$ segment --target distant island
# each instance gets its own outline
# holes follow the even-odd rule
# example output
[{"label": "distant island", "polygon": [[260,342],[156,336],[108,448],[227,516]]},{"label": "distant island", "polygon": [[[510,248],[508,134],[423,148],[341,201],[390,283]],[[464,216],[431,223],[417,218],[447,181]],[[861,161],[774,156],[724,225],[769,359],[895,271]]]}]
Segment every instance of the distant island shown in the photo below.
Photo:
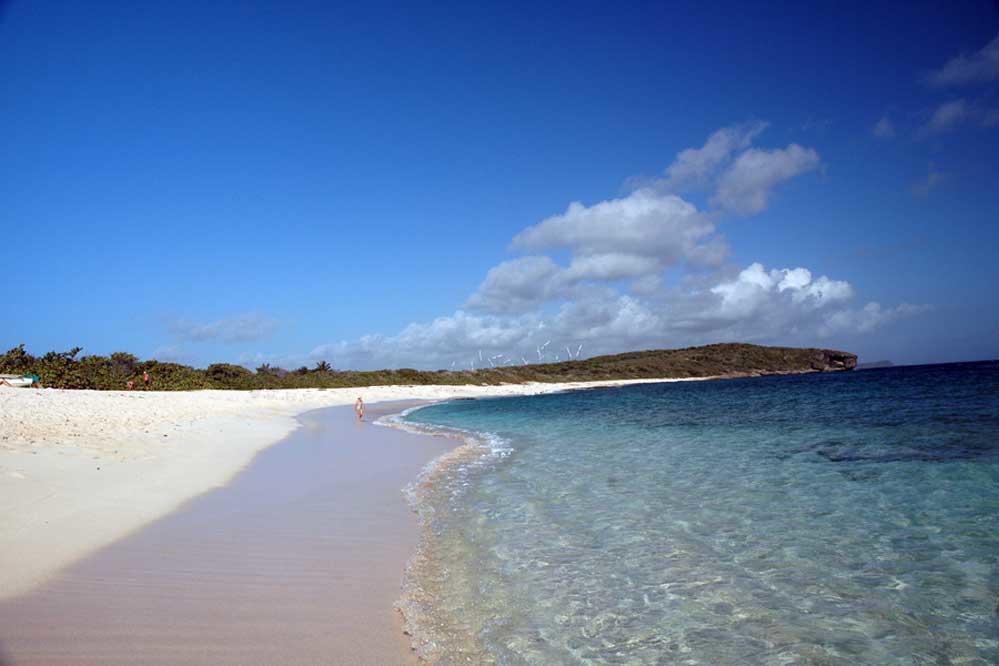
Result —
[{"label": "distant island", "polygon": [[880,361],[861,363],[856,366],[857,370],[886,368],[893,367],[896,365],[892,362],[887,360],[882,360]]},{"label": "distant island", "polygon": [[741,343],[723,343],[681,349],[639,351],[560,362],[497,367],[465,371],[424,371],[406,368],[369,371],[337,370],[326,361],[292,370],[262,365],[254,371],[239,365],[219,363],[200,368],[151,360],[141,361],[130,353],[118,352],[105,356],[80,356],[81,348],[34,357],[21,345],[0,355],[0,374],[35,375],[44,387],[75,389],[122,390],[131,382],[137,390],[144,388],[142,378],[145,372],[150,376],[149,388],[155,390],[326,388],[398,385],[488,385],[536,382],[577,382],[632,379],[720,377],[738,377],[852,370],[857,367],[857,355],[829,349],[761,346]]}]

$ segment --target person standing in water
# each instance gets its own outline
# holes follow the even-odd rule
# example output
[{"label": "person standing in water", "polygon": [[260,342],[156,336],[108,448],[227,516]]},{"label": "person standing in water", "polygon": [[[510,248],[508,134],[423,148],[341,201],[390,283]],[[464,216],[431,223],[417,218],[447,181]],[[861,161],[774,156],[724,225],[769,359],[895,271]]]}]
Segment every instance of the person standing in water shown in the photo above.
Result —
[{"label": "person standing in water", "polygon": [[354,406],[356,415],[358,420],[363,420],[364,416],[364,404],[362,398],[358,397],[356,401]]}]

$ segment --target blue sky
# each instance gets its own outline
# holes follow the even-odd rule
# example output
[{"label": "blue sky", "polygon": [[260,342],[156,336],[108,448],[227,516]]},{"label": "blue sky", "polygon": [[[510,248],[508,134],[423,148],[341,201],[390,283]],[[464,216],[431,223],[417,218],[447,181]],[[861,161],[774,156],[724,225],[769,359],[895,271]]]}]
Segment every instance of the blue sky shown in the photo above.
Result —
[{"label": "blue sky", "polygon": [[730,340],[847,348],[870,360],[930,362],[999,357],[999,264],[994,257],[999,234],[999,14],[994,3],[798,4],[762,9],[738,3],[642,4],[574,3],[546,8],[468,3],[418,5],[254,2],[85,3],[14,0],[0,5],[0,229],[11,269],[0,284],[0,298],[10,318],[0,331],[0,348],[24,343],[35,353],[81,345],[89,354],[127,350],[143,356],[201,364],[218,360],[301,366],[325,357],[339,367],[467,367],[482,355],[514,359],[583,344],[583,354]]}]

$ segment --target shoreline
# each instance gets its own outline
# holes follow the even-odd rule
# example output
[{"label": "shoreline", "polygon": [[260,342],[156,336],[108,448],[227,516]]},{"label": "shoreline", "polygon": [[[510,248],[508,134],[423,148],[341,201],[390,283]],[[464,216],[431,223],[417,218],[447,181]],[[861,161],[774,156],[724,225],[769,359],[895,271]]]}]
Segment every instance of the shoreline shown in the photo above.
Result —
[{"label": "shoreline", "polygon": [[433,495],[442,493],[442,485],[453,471],[462,466],[485,462],[490,458],[502,458],[509,452],[500,439],[487,433],[446,426],[410,423],[403,420],[406,414],[437,403],[427,403],[381,419],[380,424],[390,428],[424,437],[453,442],[456,444],[429,462],[420,473],[404,490],[406,502],[416,516],[419,532],[418,539],[406,564],[399,596],[394,605],[401,617],[403,632],[407,637],[413,654],[423,663],[437,663],[442,653],[452,651],[459,642],[466,655],[481,652],[480,646],[458,626],[441,624],[446,619],[434,613],[433,595],[423,585],[439,574],[440,563],[436,561],[433,553],[435,509],[433,505]]},{"label": "shoreline", "polygon": [[[357,422],[349,405],[311,411],[299,417],[302,427],[262,453],[227,486],[188,501],[180,509],[64,569],[36,590],[0,603],[0,663],[36,664],[129,664],[140,656],[143,663],[184,664],[323,663],[332,659],[351,663],[418,664],[394,605],[406,564],[419,537],[419,527],[400,491],[418,472],[453,446],[448,441]],[[412,403],[383,402],[371,406],[372,417],[395,413]]]},{"label": "shoreline", "polygon": [[134,392],[46,389],[0,389],[0,538],[6,545],[0,552],[0,600],[13,598],[36,589],[67,566],[167,515],[187,501],[227,484],[261,453],[301,427],[296,417],[315,409],[352,404],[359,394],[370,404],[406,400],[434,402],[451,399],[527,395],[635,384],[706,380],[718,378],[667,378],[547,384],[370,387],[366,389],[300,389],[252,391]]}]

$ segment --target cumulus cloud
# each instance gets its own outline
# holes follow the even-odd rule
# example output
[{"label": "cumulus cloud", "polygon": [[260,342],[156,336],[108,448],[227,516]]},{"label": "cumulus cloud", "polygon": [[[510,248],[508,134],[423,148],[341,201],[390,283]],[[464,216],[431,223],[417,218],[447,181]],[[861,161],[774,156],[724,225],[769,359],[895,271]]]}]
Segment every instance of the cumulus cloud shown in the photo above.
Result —
[{"label": "cumulus cloud", "polygon": [[925,78],[926,83],[934,87],[948,87],[990,82],[999,79],[999,34],[980,50],[971,54],[961,54],[953,58],[940,68],[928,73]]},{"label": "cumulus cloud", "polygon": [[675,195],[661,194],[649,189],[640,189],[625,197],[601,202],[588,207],[579,202],[572,202],[564,213],[547,218],[538,224],[527,228],[513,238],[513,247],[526,250],[544,250],[567,248],[582,256],[617,254],[656,257],[665,264],[675,263],[684,258],[699,243],[713,234],[716,228],[707,217],[699,213],[696,207]]},{"label": "cumulus cloud", "polygon": [[697,189],[714,191],[709,202],[721,211],[743,215],[755,215],[765,210],[771,199],[773,191],[779,184],[804,173],[817,169],[821,165],[817,151],[793,143],[782,149],[762,149],[750,147],[756,139],[767,127],[768,123],[756,121],[725,127],[711,134],[702,147],[682,150],[666,169],[662,178],[646,178],[632,179],[628,184],[640,191],[656,191],[676,194]]},{"label": "cumulus cloud", "polygon": [[657,257],[623,253],[607,252],[609,253],[586,255],[574,258],[564,274],[566,278],[573,281],[590,279],[599,280],[613,280],[630,277],[639,277],[654,273],[662,268],[661,260]]},{"label": "cumulus cloud", "polygon": [[895,136],[895,130],[894,123],[886,114],[876,123],[872,129],[872,134],[878,138],[890,138]]},{"label": "cumulus cloud", "polygon": [[261,340],[269,337],[278,329],[278,322],[259,313],[249,312],[207,323],[201,323],[181,318],[168,322],[169,332],[178,339],[191,342],[210,342],[237,343]]},{"label": "cumulus cloud", "polygon": [[535,252],[567,250],[572,255],[569,265],[563,268],[547,255],[534,254],[503,262],[489,270],[484,280],[465,304],[470,308],[497,313],[523,312],[540,304],[573,296],[581,283],[611,281],[655,275],[667,267],[686,261],[697,266],[718,265],[727,254],[727,245],[715,233],[715,224],[694,206],[675,195],[642,188],[626,196],[586,206],[579,202],[571,203],[564,213],[552,216],[520,232],[513,240],[513,248]]},{"label": "cumulus cloud", "polygon": [[901,318],[917,315],[931,310],[929,305],[916,305],[903,303],[893,308],[883,308],[878,302],[869,302],[861,309],[845,309],[832,312],[826,319],[823,327],[819,330],[820,335],[827,336],[840,331],[870,332],[876,328]]},{"label": "cumulus cloud", "polygon": [[728,264],[729,247],[714,218],[676,193],[687,186],[714,189],[713,204],[720,210],[746,215],[763,212],[780,183],[821,166],[817,152],[793,143],[784,148],[762,149],[750,146],[766,124],[750,123],[715,131],[702,147],[680,152],[661,180],[645,184],[625,195],[591,204],[573,202],[562,212],[523,229],[512,240],[511,249],[525,254],[494,265],[460,311],[428,321],[410,324],[394,335],[374,335],[316,346],[308,355],[309,360],[337,360],[337,367],[468,367],[536,360],[537,349],[551,340],[544,361],[554,361],[558,348],[584,346],[586,355],[642,348],[691,345],[728,340],[812,344],[816,336],[865,331],[920,311],[918,306],[853,306],[855,290],[851,283],[815,273],[804,267],[768,268],[757,262],[739,268]]},{"label": "cumulus cloud", "polygon": [[468,300],[467,306],[498,312],[517,312],[524,311],[559,295],[563,286],[567,284],[561,268],[548,256],[527,256],[503,262],[489,270],[486,277],[477,290]]},{"label": "cumulus cloud", "polygon": [[766,129],[767,123],[758,121],[735,125],[721,129],[713,133],[701,148],[689,148],[678,153],[674,161],[666,170],[661,186],[670,191],[680,192],[693,187],[703,187],[709,184],[719,168],[729,161],[734,153],[749,147],[753,140]]},{"label": "cumulus cloud", "polygon": [[478,359],[477,352],[484,349],[490,355],[500,352],[524,352],[537,337],[530,335],[543,327],[543,318],[536,312],[515,316],[503,316],[487,314],[473,314],[460,310],[451,315],[438,317],[429,322],[411,323],[396,335],[388,336],[378,335],[364,336],[356,344],[342,343],[340,351],[345,358],[366,360],[372,366],[384,363],[391,365],[418,365],[426,367],[442,367],[447,362],[460,360],[463,364]]},{"label": "cumulus cloud", "polygon": [[806,310],[813,310],[838,302],[849,300],[854,293],[850,283],[830,279],[824,276],[813,280],[811,272],[804,268],[766,270],[760,263],[754,263],[739,273],[736,279],[718,284],[710,290],[721,297],[718,307],[721,314],[730,317],[742,318],[759,309],[761,304],[776,297],[787,296],[792,304],[799,306]]},{"label": "cumulus cloud", "polygon": [[554,333],[560,333],[560,339],[570,338],[573,342],[580,340],[587,341],[625,338],[642,339],[654,335],[662,326],[662,319],[648,307],[636,298],[608,291],[583,297],[563,305],[549,326],[544,327]]},{"label": "cumulus cloud", "polygon": [[887,309],[874,302],[861,307],[852,306],[856,289],[845,281],[817,275],[803,267],[770,269],[757,262],[734,272],[727,270],[701,275],[670,288],[661,279],[649,278],[650,284],[626,294],[606,285],[582,290],[550,312],[538,309],[514,315],[460,311],[427,322],[410,324],[394,336],[372,335],[353,341],[319,346],[309,355],[312,360],[337,358],[341,367],[413,366],[418,367],[484,367],[490,358],[499,354],[498,364],[521,363],[524,358],[536,361],[536,349],[550,339],[554,344],[547,349],[544,361],[554,361],[564,347],[584,344],[585,355],[616,352],[629,349],[693,345],[727,340],[811,344],[818,338],[834,335],[863,333],[925,311],[927,306],[904,304]]},{"label": "cumulus cloud", "polygon": [[781,183],[801,174],[817,169],[821,163],[818,153],[812,149],[791,143],[787,148],[770,150],[752,149],[743,152],[722,175],[713,202],[724,210],[744,215],[760,213],[767,207],[774,188]]}]

